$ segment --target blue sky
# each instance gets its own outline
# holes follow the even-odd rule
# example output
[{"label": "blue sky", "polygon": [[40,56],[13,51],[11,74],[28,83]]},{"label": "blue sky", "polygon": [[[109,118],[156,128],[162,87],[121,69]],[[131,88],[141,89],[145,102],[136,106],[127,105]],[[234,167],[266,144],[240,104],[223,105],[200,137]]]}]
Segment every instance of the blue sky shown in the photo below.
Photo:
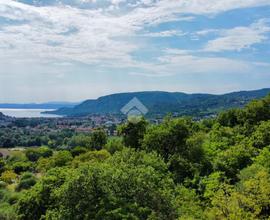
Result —
[{"label": "blue sky", "polygon": [[78,101],[118,92],[150,90],[180,91],[191,93],[224,93],[232,91],[247,90],[270,87],[270,0],[264,0],[16,0],[0,0],[0,102]]}]

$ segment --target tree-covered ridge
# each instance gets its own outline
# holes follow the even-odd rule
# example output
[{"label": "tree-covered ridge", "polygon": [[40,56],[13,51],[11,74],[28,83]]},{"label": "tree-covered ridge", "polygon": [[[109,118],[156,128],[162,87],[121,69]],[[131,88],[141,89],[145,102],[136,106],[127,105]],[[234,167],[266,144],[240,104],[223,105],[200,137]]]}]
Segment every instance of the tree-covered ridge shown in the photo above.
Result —
[{"label": "tree-covered ridge", "polygon": [[260,89],[262,90],[249,91],[235,92],[222,95],[200,94],[189,94],[178,92],[146,91],[148,92],[119,93],[101,97],[95,100],[88,100],[72,108],[62,108],[56,111],[50,112],[49,113],[71,116],[83,116],[91,114],[120,114],[121,108],[129,102],[132,98],[136,97],[147,107],[149,111],[147,116],[156,115],[164,116],[169,112],[175,113],[178,115],[203,116],[216,113],[234,107],[243,107],[245,104],[253,99],[261,98],[267,95],[270,91],[270,89]]},{"label": "tree-covered ridge", "polygon": [[182,219],[270,219],[270,95],[262,99],[253,101],[241,109],[234,109],[220,113],[216,119],[207,119],[197,122],[189,118],[176,118],[166,117],[160,125],[153,125],[144,120],[137,123],[127,122],[118,128],[119,138],[107,138],[102,130],[97,130],[81,143],[82,136],[75,138],[73,147],[68,150],[53,150],[47,147],[33,148],[14,153],[8,157],[0,159],[0,170],[1,176],[0,189],[0,219],[71,219],[140,219],[153,220]]}]

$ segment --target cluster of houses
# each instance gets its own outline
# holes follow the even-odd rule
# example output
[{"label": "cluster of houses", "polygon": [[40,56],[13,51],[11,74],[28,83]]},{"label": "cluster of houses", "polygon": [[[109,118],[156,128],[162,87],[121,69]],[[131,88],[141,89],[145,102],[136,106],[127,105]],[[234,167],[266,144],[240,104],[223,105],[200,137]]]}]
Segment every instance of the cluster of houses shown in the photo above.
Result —
[{"label": "cluster of houses", "polygon": [[74,117],[52,118],[33,118],[17,119],[13,117],[6,116],[0,112],[0,127],[12,126],[16,126],[16,120],[24,120],[24,125],[25,123],[24,129],[34,132],[45,131],[60,131],[66,129],[72,130],[81,133],[91,133],[95,129],[99,128],[103,128],[109,136],[113,136],[117,135],[116,129],[119,124],[123,122],[124,119],[115,116],[109,115],[96,115],[85,117]]}]

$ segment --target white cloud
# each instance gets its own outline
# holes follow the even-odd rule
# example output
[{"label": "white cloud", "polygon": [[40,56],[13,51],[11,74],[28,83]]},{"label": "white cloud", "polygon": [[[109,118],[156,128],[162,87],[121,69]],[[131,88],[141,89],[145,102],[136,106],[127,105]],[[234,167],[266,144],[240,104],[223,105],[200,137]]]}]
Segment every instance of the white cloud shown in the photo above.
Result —
[{"label": "white cloud", "polygon": [[[0,10],[1,16],[10,19],[17,21],[24,21],[24,24],[16,24],[7,26],[3,26],[0,35],[0,42],[1,59],[5,58],[9,59],[12,57],[19,60],[24,58],[41,59],[56,59],[70,61],[77,61],[85,63],[92,63],[109,60],[128,61],[130,59],[129,53],[137,48],[137,46],[124,40],[123,41],[112,39],[127,36],[135,31],[137,28],[126,24],[120,19],[109,16],[105,16],[97,10],[82,10],[65,6],[53,7],[41,7],[29,6],[21,3],[10,1],[4,3],[0,3]],[[71,30],[73,29],[77,30],[73,33]]]},{"label": "white cloud", "polygon": [[184,36],[188,33],[182,32],[184,31],[174,30],[166,30],[168,31],[155,32],[151,32],[144,34],[143,35],[143,36],[152,37],[177,37]]},{"label": "white cloud", "polygon": [[[79,62],[89,64],[98,64],[101,66],[111,66],[115,68],[123,68],[127,67],[136,68],[145,68],[145,71],[155,71],[156,63],[138,62],[132,57],[132,53],[139,50],[146,45],[143,41],[134,40],[133,37],[139,36],[144,32],[146,27],[174,20],[191,21],[195,18],[191,15],[201,14],[206,15],[211,14],[215,14],[229,10],[240,8],[270,5],[270,0],[228,0],[224,1],[208,0],[164,0],[160,1],[148,0],[127,1],[119,0],[107,0],[112,5],[125,5],[126,10],[113,9],[109,11],[104,8],[88,8],[84,9],[58,4],[51,6],[45,6],[39,7],[32,5],[25,4],[11,0],[0,0],[0,16],[6,19],[9,19],[9,23],[0,27],[0,65],[9,62],[13,64],[20,63],[42,63],[57,62],[61,63]],[[243,28],[232,30],[233,34],[225,31],[221,39],[209,43],[206,50],[222,50],[221,46],[217,46],[223,44],[223,48],[240,48],[247,47],[251,42],[255,43],[264,40],[263,32],[268,31],[263,22],[254,25],[248,28]],[[203,60],[215,66],[214,61],[224,63],[223,67],[231,63],[227,59],[219,58],[200,58],[188,54],[175,59],[182,64],[177,66],[171,59],[170,66],[160,63],[159,72],[170,71],[178,72],[177,68],[185,67],[185,71],[190,71],[199,69],[207,71],[207,65],[203,65]],[[147,36],[154,37],[158,37],[181,36],[186,34],[179,30],[169,30],[161,32],[152,32],[146,33]],[[243,31],[250,35],[254,34],[249,38],[242,37],[239,42],[228,36],[235,36]],[[83,2],[96,4],[98,1],[83,0]],[[227,46],[232,39],[233,46]],[[259,36],[254,33],[259,30]],[[158,62],[165,61],[165,57]],[[234,65],[229,66],[237,65],[232,61]],[[192,14],[188,16],[185,14]]]},{"label": "white cloud", "polygon": [[126,17],[128,19],[136,20],[137,22],[141,22],[147,24],[154,24],[179,18],[179,14],[209,15],[216,14],[235,9],[254,7],[270,5],[270,1],[268,0],[219,0],[221,1],[213,0],[162,0],[152,4],[152,7],[141,7],[137,8],[129,13]]},{"label": "white cloud", "polygon": [[268,39],[269,38],[265,35],[270,31],[269,21],[265,20],[266,19],[262,19],[246,27],[236,27],[232,29],[222,30],[207,30],[199,32],[199,34],[203,35],[204,34],[208,34],[212,32],[217,32],[221,36],[216,39],[212,40],[208,42],[205,48],[205,51],[219,52],[220,51],[239,51],[243,49],[248,48],[253,45],[259,43],[260,43]]},{"label": "white cloud", "polygon": [[[104,9],[96,8],[83,9],[62,5],[37,7],[10,0],[0,0],[0,16],[6,19],[10,19],[15,24],[2,27],[0,34],[0,47],[1,59],[12,59],[16,60],[31,59],[37,59],[41,60],[48,59],[58,59],[61,61],[77,61],[85,63],[95,63],[99,62],[106,63],[114,62],[129,64],[132,60],[131,53],[140,48],[140,42],[134,42],[127,39],[131,36],[136,36],[137,32],[142,30],[148,25],[153,25],[164,22],[174,20],[192,20],[193,16],[184,16],[185,13],[200,14],[207,14],[216,13],[237,8],[249,7],[265,5],[270,5],[269,0],[228,0],[224,1],[208,0],[165,0],[161,1],[147,0],[143,1],[139,0],[134,3],[136,6],[130,11],[122,13],[117,11],[108,13]],[[157,37],[180,36],[184,34],[180,31],[174,30],[157,33],[148,33],[148,36]],[[129,1],[119,0],[110,0],[110,4],[130,3]],[[211,50],[217,43],[213,42],[213,46],[208,46]],[[92,0],[87,3],[98,3]],[[20,22],[23,24],[16,24],[16,22]],[[237,33],[242,30],[235,30]],[[69,30],[77,30],[73,32]]]},{"label": "white cloud", "polygon": [[210,34],[218,34],[220,30],[218,29],[204,29],[206,30],[201,30],[196,32],[195,35],[200,36],[206,36]]},{"label": "white cloud", "polygon": [[202,56],[194,55],[192,51],[168,48],[163,51],[164,53],[162,56],[158,57],[156,63],[142,63],[138,62],[134,63],[134,69],[136,66],[137,70],[130,73],[133,75],[136,75],[152,77],[160,77],[178,74],[184,76],[187,74],[206,74],[204,73],[213,74],[236,73],[245,74],[255,69],[256,64],[245,62],[244,61],[227,58]]}]

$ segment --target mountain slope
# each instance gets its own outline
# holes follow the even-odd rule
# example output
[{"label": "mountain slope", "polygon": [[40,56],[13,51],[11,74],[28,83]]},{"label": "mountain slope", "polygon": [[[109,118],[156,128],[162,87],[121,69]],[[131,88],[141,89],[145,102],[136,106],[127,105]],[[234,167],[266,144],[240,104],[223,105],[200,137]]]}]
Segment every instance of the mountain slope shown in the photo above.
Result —
[{"label": "mountain slope", "polygon": [[57,111],[49,112],[55,114],[71,116],[85,116],[91,114],[121,114],[120,109],[134,97],[138,98],[148,109],[150,115],[163,115],[169,113],[167,112],[176,113],[182,115],[203,115],[215,113],[221,110],[236,107],[241,107],[251,100],[257,98],[263,97],[270,93],[270,89],[260,89],[262,90],[234,92],[222,95],[202,94],[189,94],[178,92],[149,91],[143,92],[121,93],[104,96],[94,100],[87,100],[72,108],[61,108]]}]

